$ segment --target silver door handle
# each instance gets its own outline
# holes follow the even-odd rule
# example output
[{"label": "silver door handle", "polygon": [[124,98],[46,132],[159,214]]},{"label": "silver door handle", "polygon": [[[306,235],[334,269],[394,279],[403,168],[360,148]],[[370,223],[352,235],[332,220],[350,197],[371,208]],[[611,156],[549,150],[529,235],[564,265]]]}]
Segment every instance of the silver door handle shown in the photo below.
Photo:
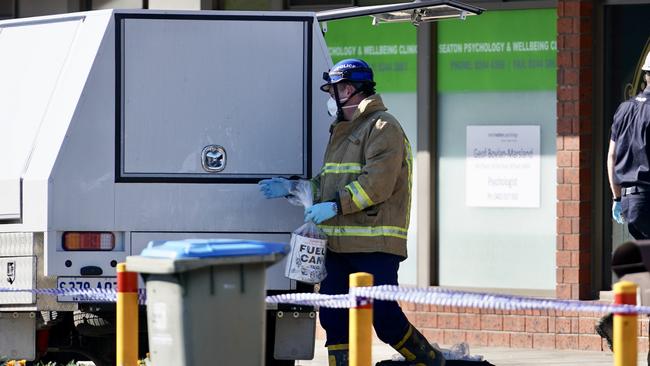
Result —
[{"label": "silver door handle", "polygon": [[208,172],[220,172],[224,170],[226,166],[226,161],[227,157],[225,149],[219,145],[208,145],[203,148],[201,156],[201,160],[203,169]]}]

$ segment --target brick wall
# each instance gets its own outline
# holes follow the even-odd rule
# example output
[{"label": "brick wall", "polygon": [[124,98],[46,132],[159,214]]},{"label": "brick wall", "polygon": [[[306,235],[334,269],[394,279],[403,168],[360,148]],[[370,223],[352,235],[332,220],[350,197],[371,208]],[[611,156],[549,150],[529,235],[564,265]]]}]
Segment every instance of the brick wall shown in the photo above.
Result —
[{"label": "brick wall", "polygon": [[593,159],[592,144],[593,102],[593,18],[594,9],[592,1],[559,0],[557,10],[558,14],[557,27],[558,32],[557,115],[557,209],[556,297],[564,299],[592,299],[591,286],[591,244]]},{"label": "brick wall", "polygon": [[[470,309],[402,303],[402,307],[410,320],[427,338],[431,342],[448,345],[465,341],[472,346],[487,346],[521,348],[586,350],[595,351],[609,351],[605,341],[595,333],[594,326],[602,314],[552,311],[505,311]],[[648,352],[648,317],[640,317],[638,346],[641,353]]]},{"label": "brick wall", "polygon": [[[409,319],[426,337],[431,342],[446,346],[465,341],[472,347],[484,347],[488,346],[539,349],[581,350],[610,352],[605,341],[595,333],[594,326],[602,314],[550,311],[509,311],[487,310],[421,305],[403,302],[401,306]],[[648,336],[649,328],[648,317],[642,316],[639,320],[638,353],[648,353]],[[317,331],[317,339],[325,340],[325,334],[319,325]],[[375,336],[374,343],[382,343]]]}]

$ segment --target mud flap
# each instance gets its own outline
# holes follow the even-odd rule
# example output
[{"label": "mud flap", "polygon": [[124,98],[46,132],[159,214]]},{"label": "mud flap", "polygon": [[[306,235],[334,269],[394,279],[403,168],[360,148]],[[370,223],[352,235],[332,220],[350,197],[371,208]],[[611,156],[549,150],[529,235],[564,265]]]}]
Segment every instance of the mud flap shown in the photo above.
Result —
[{"label": "mud flap", "polygon": [[315,337],[316,313],[314,310],[308,311],[284,311],[278,310],[275,314],[275,333],[274,356],[275,360],[310,360],[314,358]]},{"label": "mud flap", "polygon": [[31,361],[35,359],[36,337],[36,317],[34,312],[23,313],[7,313],[0,313],[0,355],[12,359],[23,359]]}]

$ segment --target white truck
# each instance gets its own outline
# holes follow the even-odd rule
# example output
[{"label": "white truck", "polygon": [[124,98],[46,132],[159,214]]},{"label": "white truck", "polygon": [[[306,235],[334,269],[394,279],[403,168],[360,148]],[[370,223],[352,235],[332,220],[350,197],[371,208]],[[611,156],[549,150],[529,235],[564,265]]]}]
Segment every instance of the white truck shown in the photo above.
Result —
[{"label": "white truck", "polygon": [[[310,178],[319,171],[331,121],[326,112],[327,95],[318,91],[322,75],[332,64],[318,21],[381,13],[376,19],[390,21],[408,17],[414,22],[481,13],[479,8],[447,0],[348,9],[320,13],[300,12],[256,12],[109,10],[0,21],[0,272],[0,358],[36,360],[47,354],[72,352],[95,361],[96,365],[114,364],[114,304],[85,303],[74,297],[5,291],[9,289],[78,288],[115,288],[115,266],[129,255],[139,254],[149,241],[188,238],[239,238],[288,243],[291,232],[302,223],[302,210],[278,200],[264,200],[256,184],[260,179],[276,176]],[[313,346],[314,324],[312,309],[295,308],[297,316],[285,317],[276,324],[278,309],[269,309],[267,364],[288,364],[306,355],[291,348],[291,338]],[[283,277],[283,262],[267,270],[267,287],[270,292],[295,291],[299,285]]]}]

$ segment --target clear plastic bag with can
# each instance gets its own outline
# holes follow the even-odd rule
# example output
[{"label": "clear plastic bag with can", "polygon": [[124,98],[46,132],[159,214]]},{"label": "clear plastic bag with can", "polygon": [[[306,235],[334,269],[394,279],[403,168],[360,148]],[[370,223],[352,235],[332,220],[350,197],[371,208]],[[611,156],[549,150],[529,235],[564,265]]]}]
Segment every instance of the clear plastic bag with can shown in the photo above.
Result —
[{"label": "clear plastic bag with can", "polygon": [[[307,222],[293,232],[291,238],[291,249],[288,255],[285,270],[285,277],[307,283],[315,284],[321,282],[327,275],[325,264],[325,260],[327,248],[327,235],[312,222]],[[292,204],[302,206],[305,208],[311,207],[313,203],[311,183],[309,181],[299,180],[292,188],[288,199]]]}]

